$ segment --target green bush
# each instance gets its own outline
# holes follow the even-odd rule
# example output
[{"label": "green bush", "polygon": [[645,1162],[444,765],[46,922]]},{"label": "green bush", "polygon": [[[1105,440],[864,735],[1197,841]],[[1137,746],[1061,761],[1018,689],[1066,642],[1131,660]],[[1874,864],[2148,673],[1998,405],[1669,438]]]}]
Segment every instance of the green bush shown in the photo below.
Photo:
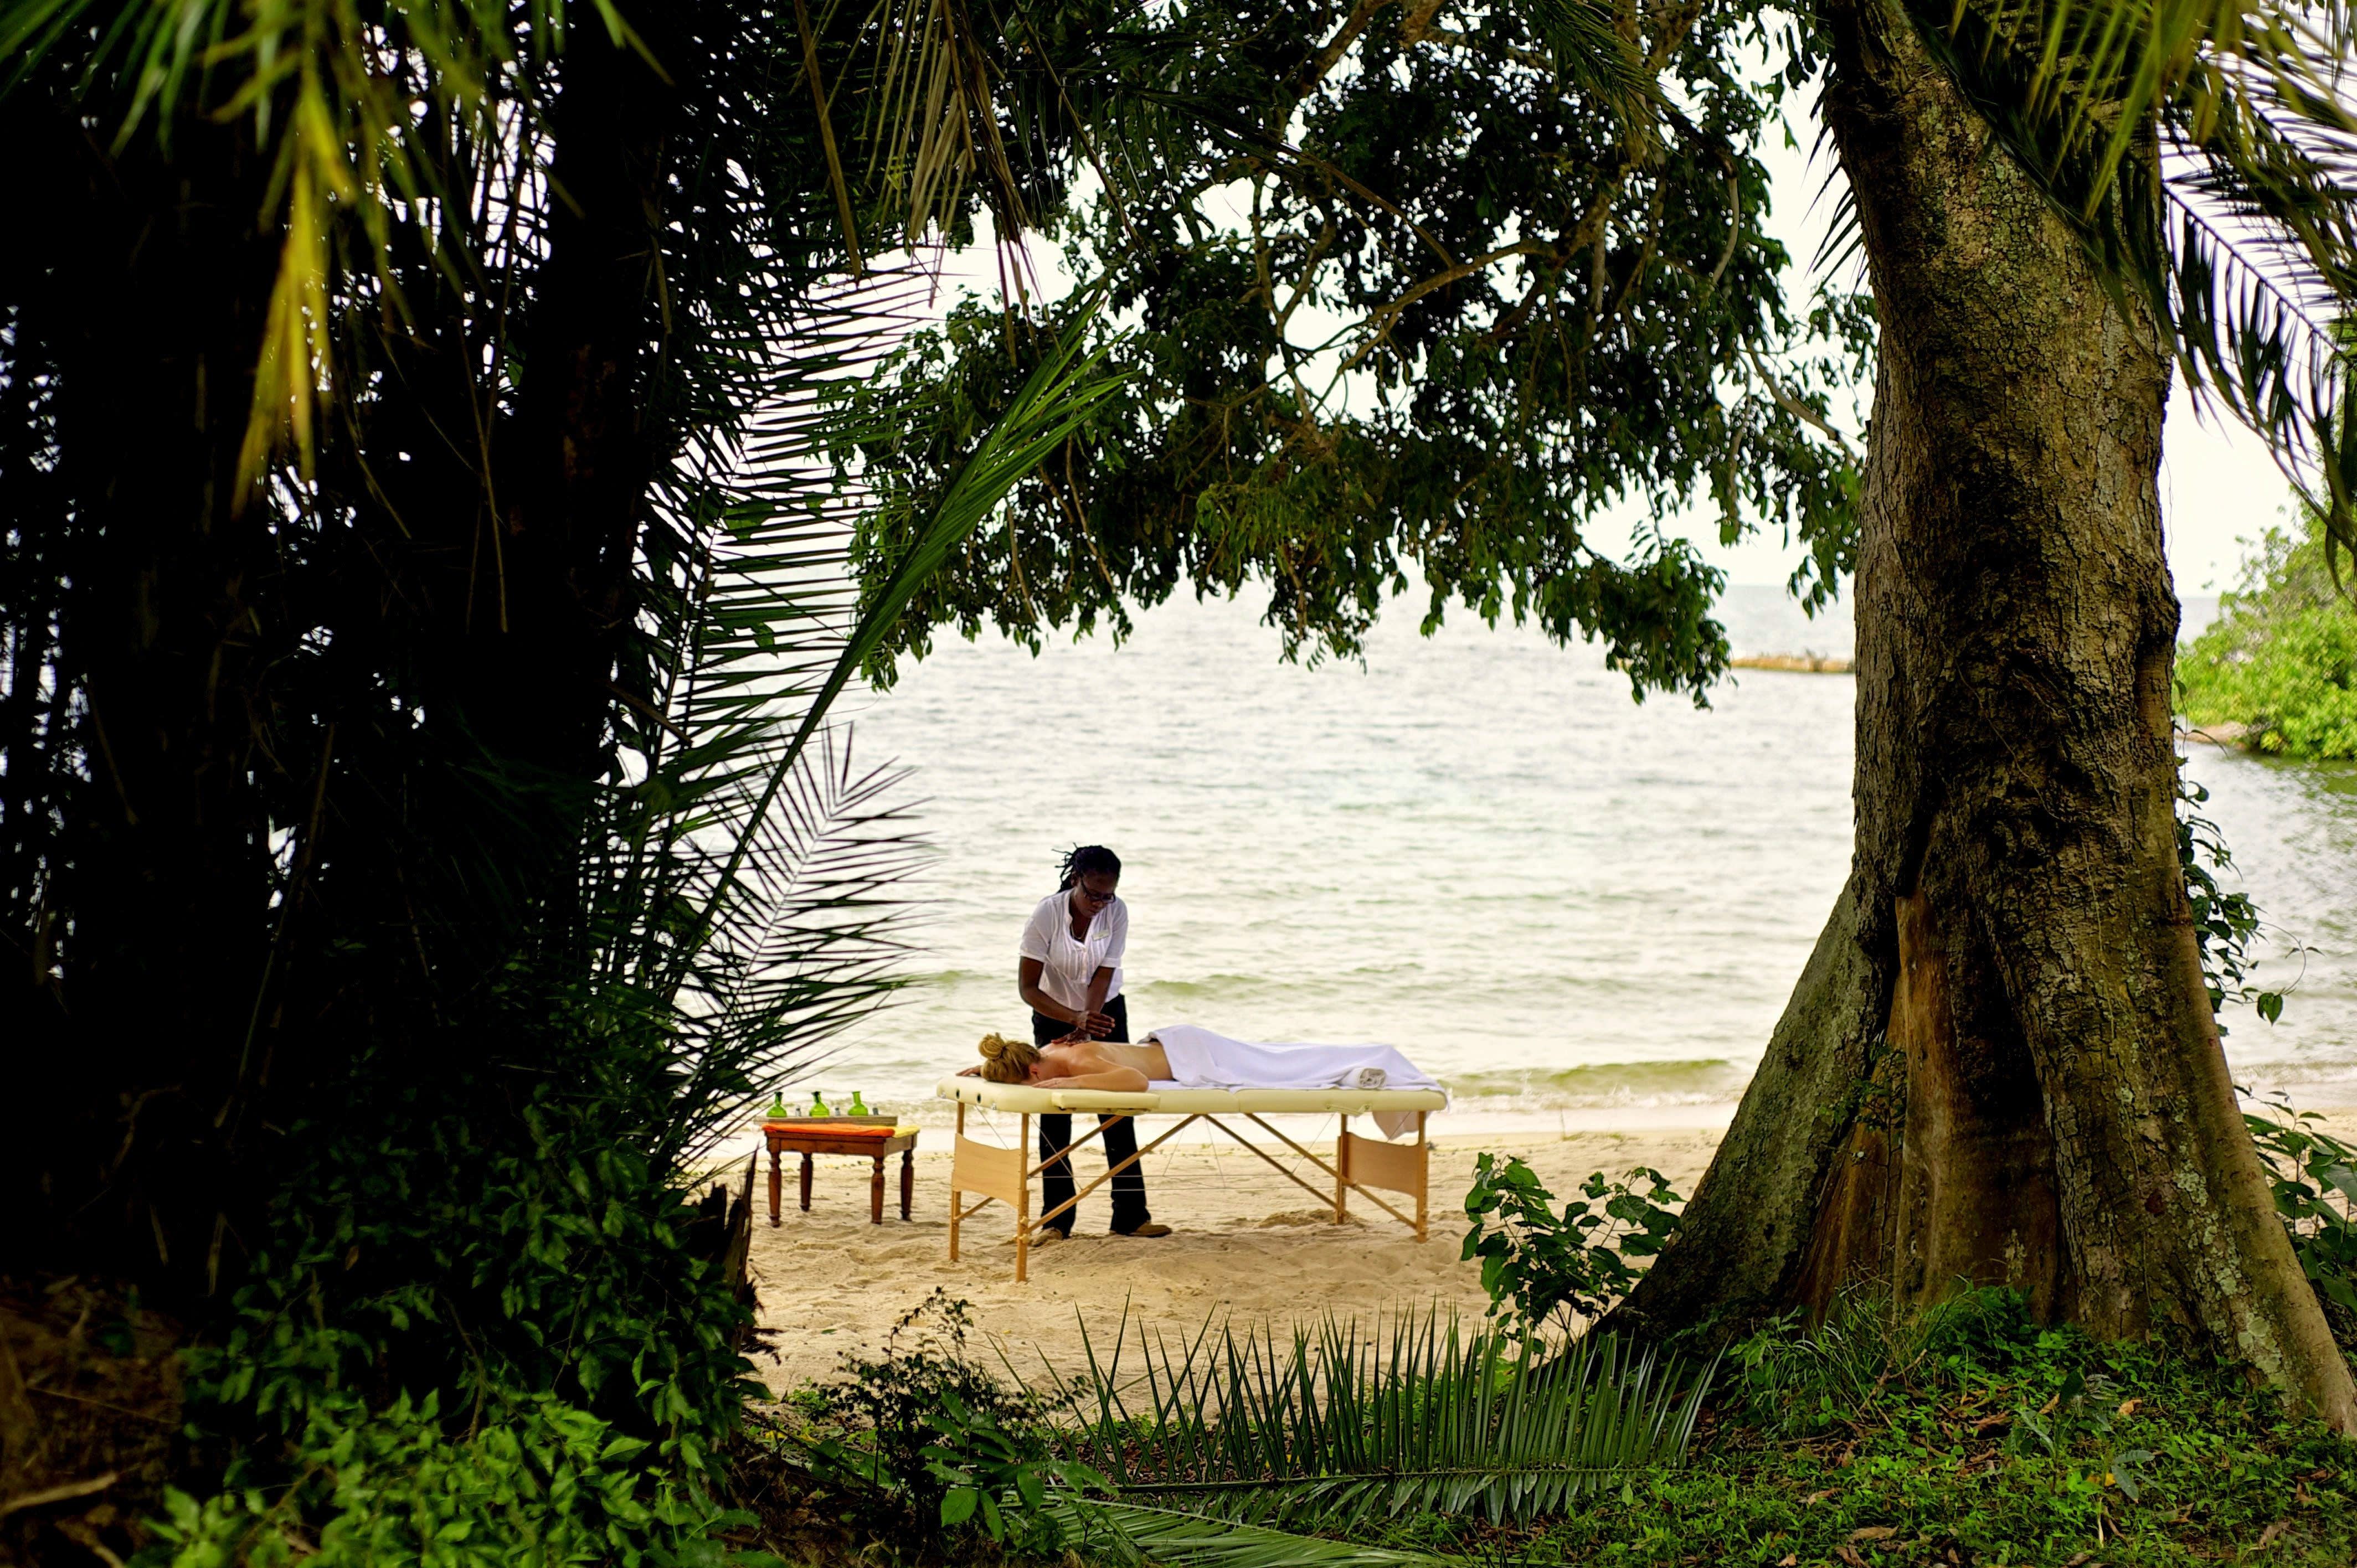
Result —
[{"label": "green bush", "polygon": [[2343,1343],[2357,1345],[2357,1150],[2323,1130],[2321,1118],[2313,1112],[2298,1112],[2280,1092],[2244,1118],[2266,1171],[2276,1208],[2303,1271],[2317,1292]]},{"label": "green bush", "polygon": [[2330,579],[2320,534],[2311,520],[2300,539],[2271,528],[2244,564],[2242,588],[2223,597],[2219,618],[2181,654],[2178,667],[2180,712],[2195,726],[2232,724],[2245,726],[2245,743],[2269,752],[2314,758],[2357,758],[2357,608]]},{"label": "green bush", "polygon": [[[496,1065],[446,1073],[382,1070],[355,1077],[339,1123],[296,1126],[284,1135],[292,1181],[239,1286],[226,1332],[186,1355],[188,1419],[218,1482],[200,1498],[173,1492],[152,1561],[185,1568],[311,1559],[324,1565],[415,1563],[446,1565],[694,1563],[717,1552],[708,1540],[723,1513],[708,1494],[750,1386],[737,1344],[748,1316],[722,1275],[706,1221],[640,1152],[662,1084],[653,1047],[628,1028],[603,1032],[575,1019],[578,1072],[567,1084],[509,1080]],[[496,1086],[510,1096],[509,1114],[485,1115]]]},{"label": "green bush", "polygon": [[[1463,1244],[1463,1260],[1480,1259],[1482,1286],[1491,1298],[1490,1316],[1518,1317],[1529,1334],[1540,1331],[1560,1312],[1568,1329],[1581,1320],[1599,1317],[1633,1287],[1639,1273],[1626,1260],[1656,1255],[1676,1230],[1679,1215],[1663,1206],[1683,1201],[1658,1171],[1641,1166],[1616,1182],[1594,1172],[1582,1186],[1581,1197],[1566,1203],[1559,1216],[1552,1194],[1518,1157],[1501,1164],[1486,1152],[1478,1157],[1474,1181],[1464,1200],[1471,1222]],[[1600,1198],[1602,1214],[1589,1208]]]},{"label": "green bush", "polygon": [[1042,1427],[1041,1403],[1028,1390],[1011,1388],[969,1359],[970,1305],[938,1288],[894,1324],[881,1358],[845,1357],[842,1381],[815,1390],[812,1413],[821,1431],[807,1441],[811,1474],[851,1499],[855,1522],[914,1548],[941,1533],[953,1537],[977,1530],[1004,1547],[1049,1552],[1061,1544],[1062,1530],[1047,1504],[1049,1491],[1071,1492],[1103,1486],[1103,1477],[1084,1464],[1056,1455]]}]

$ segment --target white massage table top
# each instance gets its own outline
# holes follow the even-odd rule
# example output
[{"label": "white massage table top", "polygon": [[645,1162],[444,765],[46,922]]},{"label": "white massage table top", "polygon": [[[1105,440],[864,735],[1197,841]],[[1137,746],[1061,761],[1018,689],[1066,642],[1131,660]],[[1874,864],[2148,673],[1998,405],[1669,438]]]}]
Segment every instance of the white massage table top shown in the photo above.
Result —
[{"label": "white massage table top", "polygon": [[1160,1080],[1143,1091],[1093,1090],[999,1083],[975,1077],[952,1076],[939,1081],[936,1096],[1001,1112],[1033,1114],[1082,1112],[1140,1114],[1270,1113],[1370,1114],[1381,1112],[1435,1112],[1446,1109],[1448,1097],[1439,1090],[1224,1090],[1186,1089]]}]

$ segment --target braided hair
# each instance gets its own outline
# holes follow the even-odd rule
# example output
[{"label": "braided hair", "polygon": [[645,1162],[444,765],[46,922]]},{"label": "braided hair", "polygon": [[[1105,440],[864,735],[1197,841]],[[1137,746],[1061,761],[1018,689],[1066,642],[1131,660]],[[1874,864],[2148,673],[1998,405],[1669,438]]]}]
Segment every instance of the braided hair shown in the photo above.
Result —
[{"label": "braided hair", "polygon": [[1101,873],[1118,878],[1122,870],[1120,858],[1112,850],[1101,845],[1083,845],[1075,847],[1061,857],[1060,891],[1071,890],[1083,876]]}]

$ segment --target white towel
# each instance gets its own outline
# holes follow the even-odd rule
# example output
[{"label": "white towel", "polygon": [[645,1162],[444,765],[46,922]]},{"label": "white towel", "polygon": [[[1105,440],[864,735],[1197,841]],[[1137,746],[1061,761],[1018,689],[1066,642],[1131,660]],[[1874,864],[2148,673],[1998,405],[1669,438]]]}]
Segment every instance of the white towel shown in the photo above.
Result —
[{"label": "white towel", "polygon": [[[1273,1089],[1438,1090],[1442,1088],[1394,1047],[1372,1044],[1252,1043],[1234,1040],[1198,1026],[1163,1026],[1145,1037],[1163,1047],[1176,1084],[1188,1089]],[[1415,1127],[1414,1112],[1381,1112],[1374,1118],[1386,1138],[1399,1137]]]}]

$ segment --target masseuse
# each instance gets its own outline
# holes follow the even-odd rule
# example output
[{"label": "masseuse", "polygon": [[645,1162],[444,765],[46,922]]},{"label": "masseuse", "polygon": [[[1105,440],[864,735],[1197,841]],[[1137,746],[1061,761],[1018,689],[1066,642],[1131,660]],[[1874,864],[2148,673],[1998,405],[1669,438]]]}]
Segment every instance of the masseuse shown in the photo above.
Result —
[{"label": "masseuse", "polygon": [[[1130,1037],[1121,970],[1128,923],[1126,908],[1115,895],[1122,865],[1112,850],[1093,844],[1076,848],[1063,858],[1060,888],[1037,906],[1021,936],[1018,986],[1022,999],[1031,1007],[1035,1045],[1068,1038],[1126,1042]],[[1134,1165],[1112,1178],[1114,1233],[1151,1238],[1169,1234],[1169,1227],[1153,1222],[1147,1207],[1142,1165]],[[1116,1165],[1137,1152],[1134,1119],[1099,1116],[1107,1165]],[[1042,1172],[1042,1213],[1049,1213],[1074,1195],[1074,1180],[1069,1158],[1057,1160]],[[1039,1116],[1039,1157],[1045,1163],[1071,1144],[1071,1117],[1064,1113]],[[1070,1236],[1077,1211],[1070,1208],[1045,1222],[1043,1229]]]}]

